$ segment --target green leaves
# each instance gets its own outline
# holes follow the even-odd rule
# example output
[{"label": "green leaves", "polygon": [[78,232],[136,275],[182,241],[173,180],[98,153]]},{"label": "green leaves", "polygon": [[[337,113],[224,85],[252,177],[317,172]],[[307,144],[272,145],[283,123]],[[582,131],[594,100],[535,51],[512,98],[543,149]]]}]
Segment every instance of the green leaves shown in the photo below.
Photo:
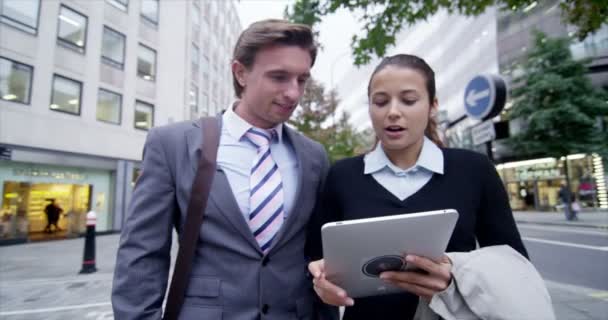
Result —
[{"label": "green leaves", "polygon": [[336,110],[339,100],[337,99],[335,91],[325,92],[323,85],[313,79],[310,79],[299,105],[294,116],[289,120],[289,124],[293,126],[299,131],[310,138],[319,142],[323,145],[328,153],[332,163],[344,157],[350,157],[363,152],[372,143],[365,139],[365,135],[356,131],[349,122],[349,113],[343,113],[337,118]]},{"label": "green leaves", "polygon": [[603,153],[608,151],[608,143],[605,132],[599,125],[598,117],[608,115],[607,92],[595,89],[585,74],[585,61],[577,61],[573,59],[569,49],[569,39],[562,38],[552,39],[539,32],[535,32],[534,45],[522,66],[525,75],[518,78],[512,91],[513,106],[508,112],[511,119],[523,119],[526,124],[525,129],[508,139],[510,146],[517,152],[522,154],[558,157],[568,154],[583,152],[587,153],[594,152]]},{"label": "green leaves", "polygon": [[[502,10],[508,10],[522,12],[527,8],[534,7],[538,1],[529,0],[376,0],[297,0],[293,5],[292,10],[286,9],[286,18],[292,21],[306,24],[315,27],[322,17],[332,14],[341,9],[345,9],[353,11],[358,10],[363,13],[362,20],[366,34],[361,37],[353,36],[352,47],[355,64],[359,66],[368,63],[373,56],[382,57],[386,52],[388,47],[395,44],[395,37],[403,28],[425,20],[437,13],[440,9],[444,9],[451,13],[457,13],[469,16],[476,16],[484,13],[488,7],[496,5]],[[603,23],[608,23],[608,0],[563,0],[560,4],[564,20],[577,27],[577,37],[582,40],[588,35],[599,29]]]}]

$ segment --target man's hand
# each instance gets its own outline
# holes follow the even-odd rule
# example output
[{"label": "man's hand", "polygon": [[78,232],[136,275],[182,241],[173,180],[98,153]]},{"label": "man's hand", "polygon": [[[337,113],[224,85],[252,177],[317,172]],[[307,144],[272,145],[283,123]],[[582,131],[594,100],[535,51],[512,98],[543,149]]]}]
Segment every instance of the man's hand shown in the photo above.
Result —
[{"label": "man's hand", "polygon": [[308,267],[309,271],[314,278],[313,279],[314,289],[317,294],[324,303],[335,306],[354,306],[354,300],[347,295],[346,291],[327,280],[325,276],[324,260],[322,259],[310,263]]}]

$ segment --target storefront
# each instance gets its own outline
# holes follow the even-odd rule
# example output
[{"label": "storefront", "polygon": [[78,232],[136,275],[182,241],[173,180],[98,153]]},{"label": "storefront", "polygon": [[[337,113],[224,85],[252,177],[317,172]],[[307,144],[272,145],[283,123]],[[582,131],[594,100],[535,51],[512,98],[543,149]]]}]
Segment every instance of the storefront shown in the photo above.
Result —
[{"label": "storefront", "polygon": [[22,242],[72,238],[83,234],[86,229],[86,214],[91,210],[95,211],[97,217],[96,232],[101,233],[121,230],[126,205],[131,193],[135,162],[45,151],[12,149],[10,159],[0,160],[0,244],[6,244]]},{"label": "storefront", "polygon": [[[564,158],[558,160],[554,158],[544,158],[499,164],[497,169],[505,185],[513,210],[533,210],[552,211],[557,210],[561,204],[558,195],[561,183],[565,181]],[[603,208],[608,208],[608,201],[606,191],[605,171],[601,159],[598,155],[577,154],[568,156],[568,168],[571,188],[584,210]]]},{"label": "storefront", "polygon": [[[97,214],[97,230],[102,231],[111,229],[111,222],[110,209],[112,205],[112,171],[107,171],[72,167],[54,166],[12,162],[0,164],[0,178],[2,182],[2,195],[1,214],[2,228],[1,232],[2,238],[26,238],[30,240],[42,240],[47,238],[68,237],[74,237],[84,231],[86,213],[94,208]],[[53,200],[56,206],[60,207],[60,213],[57,218],[57,225],[58,229],[54,226],[46,227],[53,220],[52,214],[49,221],[48,208]]]}]

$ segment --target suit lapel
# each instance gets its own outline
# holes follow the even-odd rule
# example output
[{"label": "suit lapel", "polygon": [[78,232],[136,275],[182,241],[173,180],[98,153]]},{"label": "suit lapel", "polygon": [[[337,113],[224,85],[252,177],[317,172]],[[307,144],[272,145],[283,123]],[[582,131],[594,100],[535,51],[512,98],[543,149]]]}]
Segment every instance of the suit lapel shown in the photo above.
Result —
[{"label": "suit lapel", "polygon": [[[261,250],[251,231],[241,212],[225,174],[219,167],[217,167],[209,197],[210,203],[212,203],[253,247],[261,253]],[[201,155],[202,131],[199,121],[194,121],[191,129],[186,132],[186,138],[188,149],[188,156],[190,161],[193,179],[196,174],[199,159]],[[218,116],[221,120],[221,116]]]},{"label": "suit lapel", "polygon": [[219,167],[214,178],[213,187],[209,197],[211,201],[216,207],[233,226],[257,251],[262,252],[256,240],[253,235],[247,222],[243,216],[235,198],[226,176],[222,170]]}]

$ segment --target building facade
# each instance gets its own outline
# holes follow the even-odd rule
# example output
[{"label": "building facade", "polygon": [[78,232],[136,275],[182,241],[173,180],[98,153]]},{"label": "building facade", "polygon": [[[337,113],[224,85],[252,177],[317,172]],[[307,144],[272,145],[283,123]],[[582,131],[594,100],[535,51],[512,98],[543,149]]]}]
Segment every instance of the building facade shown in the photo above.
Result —
[{"label": "building facade", "polygon": [[[498,168],[509,194],[512,207],[521,210],[555,210],[562,205],[557,196],[560,186],[565,180],[564,162],[568,161],[571,188],[584,209],[608,209],[608,196],[606,190],[606,160],[595,154],[577,154],[559,158],[522,159],[506,148],[502,148],[502,143],[498,140],[495,144],[496,156],[501,163]],[[539,1],[519,10],[500,11],[498,15],[497,32],[497,46],[500,72],[509,83],[512,78],[520,76],[523,72],[519,66],[533,42],[533,30],[539,30],[551,37],[572,37],[576,29],[562,21],[562,13],[559,7],[559,1]],[[582,41],[574,39],[570,49],[575,59],[590,59],[587,75],[594,86],[608,89],[608,25],[604,25],[602,28]],[[608,114],[598,121],[606,128],[608,121]],[[515,126],[511,125],[512,132]]]},{"label": "building facade", "polygon": [[[106,0],[102,1],[70,0],[43,1],[39,0],[1,0],[0,6],[0,193],[0,241],[9,242],[71,237],[83,231],[85,213],[93,209],[97,214],[97,230],[103,232],[120,231],[136,176],[147,131],[152,127],[218,113],[233,95],[228,61],[229,53],[241,28],[233,1]],[[45,211],[52,198],[63,210],[58,223],[60,231],[50,233],[44,231],[48,221]]]}]

